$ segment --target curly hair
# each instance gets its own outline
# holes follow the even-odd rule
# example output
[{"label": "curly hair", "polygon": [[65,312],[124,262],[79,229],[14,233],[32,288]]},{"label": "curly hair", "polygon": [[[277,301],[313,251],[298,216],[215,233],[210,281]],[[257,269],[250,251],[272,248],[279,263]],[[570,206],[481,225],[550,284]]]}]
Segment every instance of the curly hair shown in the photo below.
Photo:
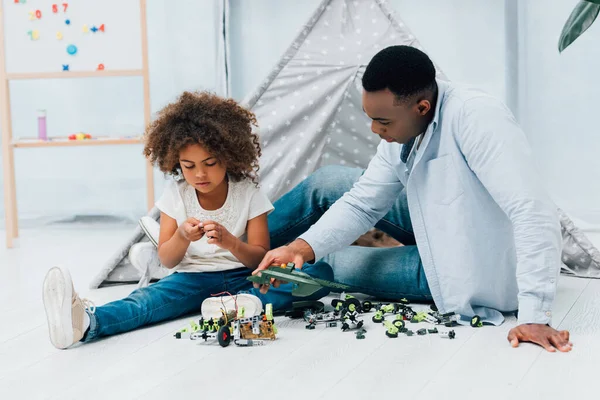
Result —
[{"label": "curly hair", "polygon": [[261,155],[261,150],[258,136],[252,132],[252,126],[257,126],[256,117],[252,112],[242,107],[232,99],[225,99],[209,92],[190,92],[186,91],[177,100],[163,108],[158,114],[158,118],[146,127],[144,154],[153,165],[157,165],[162,172],[176,176],[182,176],[181,167],[179,163],[179,154],[182,149],[191,144],[199,144],[215,157],[226,163],[229,176],[235,181],[249,179],[258,186],[259,159]]}]

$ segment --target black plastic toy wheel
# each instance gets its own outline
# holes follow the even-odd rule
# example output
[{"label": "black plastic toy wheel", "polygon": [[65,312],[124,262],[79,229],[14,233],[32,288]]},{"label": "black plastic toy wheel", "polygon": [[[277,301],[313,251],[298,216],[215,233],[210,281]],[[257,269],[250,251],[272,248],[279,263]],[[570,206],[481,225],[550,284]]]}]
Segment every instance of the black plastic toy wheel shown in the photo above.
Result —
[{"label": "black plastic toy wheel", "polygon": [[383,317],[378,318],[375,316],[373,316],[372,319],[373,322],[378,323],[382,323],[384,319]]},{"label": "black plastic toy wheel", "polygon": [[398,333],[392,333],[388,330],[387,329],[386,334],[387,336],[391,338],[396,338],[398,337]]},{"label": "black plastic toy wheel", "polygon": [[403,320],[394,320],[393,323],[393,325],[397,327],[399,329],[401,329],[405,327],[405,324]]},{"label": "black plastic toy wheel", "polygon": [[230,344],[231,340],[231,333],[228,325],[225,325],[220,328],[217,335],[218,341],[219,343],[222,347],[226,347]]},{"label": "black plastic toy wheel", "polygon": [[357,328],[359,329],[363,327],[364,321],[362,320],[357,323]]},{"label": "black plastic toy wheel", "polygon": [[346,300],[344,306],[347,310],[351,304],[355,306],[355,310],[360,313],[362,313],[362,306],[359,300],[355,298],[350,298]]},{"label": "black plastic toy wheel", "polygon": [[481,318],[477,315],[475,315],[471,320],[471,327],[480,327],[482,326],[481,322]]},{"label": "black plastic toy wheel", "polygon": [[362,303],[362,311],[365,313],[370,311],[373,307],[373,303],[367,300]]}]

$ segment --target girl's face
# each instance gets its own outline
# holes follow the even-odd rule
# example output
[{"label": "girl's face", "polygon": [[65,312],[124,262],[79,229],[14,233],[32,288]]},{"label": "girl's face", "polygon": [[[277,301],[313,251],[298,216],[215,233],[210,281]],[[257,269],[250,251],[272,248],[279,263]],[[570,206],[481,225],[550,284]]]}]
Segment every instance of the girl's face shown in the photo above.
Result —
[{"label": "girl's face", "polygon": [[197,190],[201,193],[210,193],[225,181],[227,169],[224,163],[219,160],[198,144],[192,144],[182,149],[179,154],[179,160],[185,180]]}]

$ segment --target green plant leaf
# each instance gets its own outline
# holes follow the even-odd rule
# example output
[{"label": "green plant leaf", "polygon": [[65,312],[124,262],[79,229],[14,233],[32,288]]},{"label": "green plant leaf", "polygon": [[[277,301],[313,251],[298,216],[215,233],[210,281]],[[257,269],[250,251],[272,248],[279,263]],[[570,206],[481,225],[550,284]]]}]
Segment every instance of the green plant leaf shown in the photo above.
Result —
[{"label": "green plant leaf", "polygon": [[569,17],[564,26],[558,44],[559,52],[561,52],[571,44],[584,32],[591,26],[600,12],[600,0],[586,1],[580,1],[576,6]]}]

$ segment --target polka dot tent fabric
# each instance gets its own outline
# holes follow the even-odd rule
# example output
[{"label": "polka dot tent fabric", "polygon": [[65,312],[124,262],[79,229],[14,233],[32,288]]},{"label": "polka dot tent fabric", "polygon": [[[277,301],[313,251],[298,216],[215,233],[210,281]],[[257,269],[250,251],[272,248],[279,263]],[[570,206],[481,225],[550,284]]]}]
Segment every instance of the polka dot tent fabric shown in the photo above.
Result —
[{"label": "polka dot tent fabric", "polygon": [[[279,63],[261,86],[244,104],[256,113],[260,126],[258,132],[260,136],[264,155],[261,160],[261,179],[263,191],[274,201],[279,198],[320,166],[331,164],[338,164],[364,168],[375,153],[379,139],[370,130],[370,122],[362,110],[361,99],[361,78],[370,59],[380,50],[391,45],[410,45],[422,49],[418,41],[405,25],[395,17],[384,1],[368,1],[330,0],[322,3],[304,26]],[[438,76],[445,78],[442,72],[438,70]]]},{"label": "polka dot tent fabric", "polygon": [[[282,58],[265,80],[243,103],[257,115],[263,152],[260,173],[262,189],[273,202],[321,166],[334,164],[365,168],[375,153],[378,139],[370,130],[370,122],[362,110],[361,99],[361,78],[370,59],[380,50],[388,46],[400,44],[414,46],[426,52],[403,22],[396,17],[384,0],[324,0],[303,27]],[[600,253],[564,213],[559,209],[563,236],[563,273],[583,277],[600,278]],[[91,289],[109,284],[137,282],[142,276],[129,262],[127,255],[132,244],[146,240],[143,229],[137,228],[129,239],[109,260],[90,284]],[[159,212],[155,207],[149,214],[154,220],[158,220]],[[438,77],[448,79],[436,65]]]}]

